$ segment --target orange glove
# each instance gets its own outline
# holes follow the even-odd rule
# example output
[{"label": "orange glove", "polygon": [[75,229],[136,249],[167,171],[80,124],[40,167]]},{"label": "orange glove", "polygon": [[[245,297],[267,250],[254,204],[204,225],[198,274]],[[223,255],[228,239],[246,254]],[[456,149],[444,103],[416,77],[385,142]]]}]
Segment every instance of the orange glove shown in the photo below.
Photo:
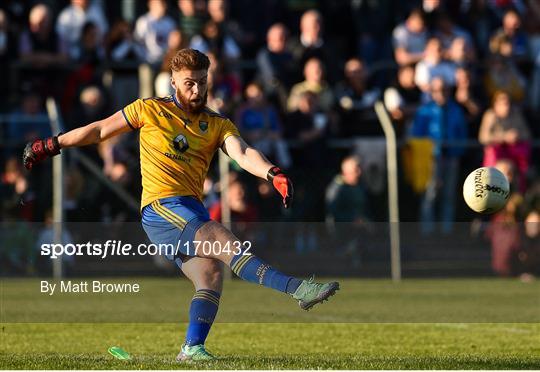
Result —
[{"label": "orange glove", "polygon": [[279,193],[282,197],[284,208],[289,208],[292,203],[294,190],[291,180],[283,173],[279,167],[272,167],[268,172],[267,177],[268,181],[272,182],[273,186]]}]

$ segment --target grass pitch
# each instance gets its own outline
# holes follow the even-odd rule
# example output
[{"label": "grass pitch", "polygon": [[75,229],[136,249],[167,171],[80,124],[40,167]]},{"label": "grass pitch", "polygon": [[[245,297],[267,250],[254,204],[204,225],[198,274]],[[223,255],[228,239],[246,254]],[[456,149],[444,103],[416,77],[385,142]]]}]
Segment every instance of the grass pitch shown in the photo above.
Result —
[{"label": "grass pitch", "polygon": [[[139,295],[100,295],[89,294],[48,296],[39,293],[39,280],[1,280],[0,313],[2,323],[0,333],[0,369],[318,369],[540,369],[540,283],[525,284],[512,280],[406,280],[398,285],[385,280],[341,280],[342,289],[331,301],[304,313],[287,296],[238,281],[227,283],[217,321],[207,342],[208,349],[221,358],[216,362],[179,364],[174,361],[186,328],[186,315],[192,290],[188,281],[176,279],[160,279],[128,280],[140,283],[142,291]],[[106,352],[109,346],[120,346],[133,355],[133,361],[117,361]]]}]

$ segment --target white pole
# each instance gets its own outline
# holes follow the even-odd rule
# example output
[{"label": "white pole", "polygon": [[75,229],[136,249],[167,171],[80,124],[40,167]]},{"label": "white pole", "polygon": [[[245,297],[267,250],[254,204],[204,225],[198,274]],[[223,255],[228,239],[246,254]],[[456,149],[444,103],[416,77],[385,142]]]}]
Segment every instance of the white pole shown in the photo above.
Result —
[{"label": "white pole", "polygon": [[[231,221],[231,213],[230,206],[227,200],[227,196],[229,189],[229,184],[230,180],[229,173],[229,163],[230,159],[223,151],[219,151],[219,171],[220,175],[219,179],[220,187],[221,218],[221,222],[227,229],[231,230],[232,226]],[[224,272],[225,279],[232,279],[232,274],[231,270],[226,268]]]},{"label": "white pole", "polygon": [[392,281],[401,281],[400,241],[399,222],[398,187],[397,148],[395,132],[390,118],[382,102],[378,100],[375,104],[375,110],[384,132],[386,138],[387,162],[388,194],[390,229],[391,259],[391,269]]},{"label": "white pole", "polygon": [[[62,153],[52,158],[53,164],[53,220],[54,242],[56,244],[62,244],[64,214],[63,205],[63,194],[64,190],[63,181],[63,156]],[[61,132],[61,129],[59,120],[58,109],[53,98],[48,97],[46,103],[48,114],[50,120],[51,130],[53,134],[57,134]],[[58,280],[62,278],[63,274],[62,265],[62,256],[57,259],[53,260],[53,278]]]},{"label": "white pole", "polygon": [[219,157],[220,187],[221,196],[220,200],[221,204],[221,222],[227,229],[231,230],[231,214],[230,207],[227,200],[226,195],[228,194],[230,178],[229,175],[229,158],[223,151],[219,151]]}]

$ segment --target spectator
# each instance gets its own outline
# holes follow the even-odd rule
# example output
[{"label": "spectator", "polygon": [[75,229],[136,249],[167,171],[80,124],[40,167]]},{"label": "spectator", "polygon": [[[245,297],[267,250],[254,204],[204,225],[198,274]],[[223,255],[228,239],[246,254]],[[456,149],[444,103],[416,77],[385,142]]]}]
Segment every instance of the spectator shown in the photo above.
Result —
[{"label": "spectator", "polygon": [[486,56],[489,50],[488,46],[491,32],[500,25],[500,21],[489,5],[492,2],[481,0],[471,0],[473,1],[461,2],[460,7],[460,23],[464,25],[468,31],[470,31],[474,40],[477,51],[480,56]]},{"label": "spectator", "polygon": [[174,20],[166,14],[167,8],[167,2],[164,0],[148,0],[147,4],[149,11],[145,14],[139,17],[136,22],[135,27],[134,38],[145,48],[145,60],[150,64],[155,66],[160,63],[166,51],[169,33],[173,31],[176,27]]},{"label": "spectator", "polygon": [[[510,195],[503,209],[492,216],[490,223],[486,231],[486,237],[490,240],[492,255],[492,268],[494,272],[500,276],[509,276],[514,273],[517,255],[520,245],[520,229],[518,223],[518,212],[523,202],[522,195],[513,191]],[[508,159],[500,159],[494,166],[503,173],[512,185],[514,179],[514,164]]]},{"label": "spectator", "polygon": [[189,42],[193,36],[201,33],[206,19],[206,4],[205,0],[178,0],[178,7],[180,11],[180,15],[179,24],[182,34],[185,35],[186,41]]},{"label": "spectator", "polygon": [[495,54],[488,62],[489,68],[485,75],[484,82],[487,95],[491,100],[497,91],[505,91],[510,95],[512,102],[521,103],[525,99],[526,85],[525,80],[518,70],[515,64],[509,59]]},{"label": "spectator", "polygon": [[[235,232],[245,240],[253,241],[255,237],[251,235],[254,233],[254,224],[252,224],[258,220],[258,210],[256,206],[247,199],[246,188],[244,184],[238,180],[234,180],[230,182],[228,191],[226,195],[227,201],[230,208],[231,216],[231,220],[234,224]],[[221,202],[219,200],[209,208],[210,218],[215,221],[221,222],[222,216]],[[225,195],[222,192],[222,197]]]},{"label": "spectator", "polygon": [[32,222],[35,217],[35,203],[36,197],[23,170],[22,164],[17,157],[9,157],[5,164],[4,171],[0,178],[0,188],[2,196],[2,202],[0,209],[4,211],[11,211],[14,217],[18,220],[22,220]]},{"label": "spectator", "polygon": [[489,46],[490,52],[494,55],[499,55],[505,58],[511,59],[513,50],[513,46],[511,40],[505,33],[500,33],[495,35],[490,39]]},{"label": "spectator", "polygon": [[[63,205],[67,221],[77,221],[81,222],[84,221],[84,214],[81,210],[82,205],[81,201],[87,195],[84,195],[85,188],[88,184],[88,180],[85,180],[82,173],[78,168],[73,166],[65,168],[63,179],[64,188]],[[105,200],[100,200],[100,204],[103,205],[108,202]]]},{"label": "spectator", "polygon": [[[327,113],[322,110],[319,105],[319,95],[307,90],[300,94],[296,110],[286,115],[284,134],[295,146],[290,148],[293,166],[290,170],[291,176],[295,181],[295,201],[291,217],[303,221],[319,221],[324,219],[324,191],[326,184],[329,180],[325,180],[321,170],[328,166],[333,153],[327,149],[328,128],[330,120]],[[295,245],[298,252],[302,252],[305,248],[316,249],[316,231],[312,227],[306,226],[301,228],[301,232],[295,237],[296,241]]]},{"label": "spectator", "polygon": [[229,71],[225,62],[217,59],[214,53],[208,53],[210,64],[208,76],[208,106],[217,111],[226,115],[231,115],[241,100],[241,94],[242,92],[241,83],[237,75]]},{"label": "spectator", "polygon": [[455,202],[459,169],[459,160],[464,151],[461,147],[444,145],[444,142],[459,141],[467,138],[467,124],[463,110],[453,99],[450,94],[450,90],[441,77],[435,77],[431,83],[431,97],[432,101],[424,104],[419,108],[413,123],[411,130],[412,137],[430,138],[434,143],[433,152],[433,171],[426,191],[423,196],[421,206],[421,232],[428,235],[434,231],[434,221],[442,221],[442,232],[446,234],[451,233],[455,216]]},{"label": "spectator", "polygon": [[469,47],[465,38],[459,37],[455,37],[452,42],[446,53],[447,59],[457,67],[463,67],[465,68],[471,65],[475,60],[475,55],[474,50]]},{"label": "spectator", "polygon": [[278,113],[274,107],[266,101],[262,87],[258,84],[253,82],[247,85],[245,92],[246,98],[246,104],[238,110],[236,122],[240,131],[248,143],[285,168],[289,167],[291,162],[288,150],[282,139],[282,131]]},{"label": "spectator", "polygon": [[302,16],[300,22],[300,36],[290,39],[287,46],[292,53],[297,66],[304,66],[308,60],[315,58],[321,61],[328,69],[329,80],[334,82],[338,74],[337,64],[340,60],[337,52],[323,37],[323,19],[321,14],[316,10],[308,10]]},{"label": "spectator", "polygon": [[414,79],[414,67],[411,65],[404,65],[399,68],[397,75],[397,81],[393,86],[386,89],[384,93],[384,103],[386,108],[389,112],[395,124],[398,137],[402,137],[413,118],[420,102],[421,92],[416,85]]},{"label": "spectator", "polygon": [[326,189],[326,219],[329,226],[334,233],[336,241],[336,247],[339,253],[352,255],[354,263],[358,265],[360,244],[369,228],[369,224],[370,216],[366,189],[361,181],[362,170],[360,159],[354,156],[348,156],[341,163],[341,173],[335,176]]},{"label": "spectator", "polygon": [[470,34],[464,29],[456,25],[452,19],[448,14],[443,12],[438,15],[437,22],[437,27],[434,34],[441,42],[444,56],[447,58],[449,57],[450,48],[456,39],[462,39],[469,59],[472,59],[474,55],[474,48]]},{"label": "spectator", "polygon": [[67,51],[64,47],[53,28],[52,16],[50,8],[44,4],[37,4],[30,10],[28,29],[22,33],[19,43],[19,53],[23,61],[27,61],[32,64],[39,67],[65,62],[67,55]]},{"label": "spectator", "polygon": [[319,108],[327,112],[333,107],[333,94],[331,89],[328,84],[324,79],[324,67],[320,59],[314,58],[310,58],[306,63],[304,67],[304,73],[305,81],[295,84],[292,88],[288,100],[287,107],[289,112],[295,111],[298,107],[299,98],[303,92],[308,91],[313,93],[318,96]]},{"label": "spectator", "polygon": [[229,67],[239,74],[234,62],[241,58],[242,53],[239,43],[243,39],[242,32],[238,24],[227,17],[227,10],[228,3],[224,0],[214,0],[207,3],[207,9],[210,19],[204,25],[201,33],[193,37],[191,41],[192,48],[205,52],[210,51],[216,54],[217,58],[227,63]]},{"label": "spectator", "polygon": [[93,23],[96,28],[98,42],[101,42],[108,28],[108,23],[102,10],[98,3],[93,3],[92,0],[71,0],[71,4],[62,10],[58,17],[56,24],[56,31],[61,41],[68,52],[71,58],[76,59],[78,58],[77,52],[80,42],[84,25],[88,23]]},{"label": "spectator", "polygon": [[368,73],[364,64],[359,58],[351,58],[346,62],[344,70],[345,80],[337,85],[336,90],[336,97],[340,107],[344,110],[361,110],[368,107],[372,107],[379,96],[379,91],[376,89],[368,90],[367,85],[367,81]]},{"label": "spectator", "polygon": [[519,190],[524,193],[526,185],[526,174],[529,167],[529,160],[531,152],[530,143],[530,131],[519,108],[512,104],[510,96],[506,92],[498,91],[493,98],[492,107],[486,111],[482,119],[479,135],[479,142],[484,145],[484,166],[494,166],[499,159],[506,158],[512,160],[516,165],[519,172]]},{"label": "spectator", "polygon": [[223,29],[213,20],[210,20],[205,23],[201,34],[195,35],[191,40],[190,47],[198,50],[204,53],[212,52],[216,55],[218,59],[225,61],[230,64],[238,60],[241,56],[241,51],[234,38]]},{"label": "spectator", "polygon": [[356,225],[361,225],[366,223],[370,218],[367,192],[364,186],[361,182],[362,169],[360,159],[355,156],[347,156],[341,163],[341,173],[335,176],[331,183],[328,186],[326,190],[326,203],[327,217],[335,222],[352,222]]},{"label": "spectator", "polygon": [[526,216],[524,222],[524,234],[522,243],[518,253],[519,267],[521,272],[520,279],[524,282],[531,282],[535,277],[535,275],[540,275],[540,212],[537,210],[531,210]]},{"label": "spectator", "polygon": [[474,89],[471,79],[471,72],[465,68],[459,67],[456,71],[455,79],[456,83],[455,98],[456,102],[463,108],[466,114],[468,122],[471,124],[476,123],[481,112],[481,106],[480,99]]},{"label": "spectator", "polygon": [[228,15],[229,2],[226,0],[212,0],[207,3],[207,9],[210,19],[216,23],[218,27],[224,35],[228,35],[239,45],[241,45],[247,35],[243,31],[238,23],[230,18]]},{"label": "spectator", "polygon": [[141,45],[135,42],[133,35],[133,31],[129,23],[123,20],[118,20],[112,27],[110,32],[107,36],[106,44],[106,55],[108,59],[115,62],[124,61],[143,61],[145,56],[145,50]]},{"label": "spectator", "polygon": [[525,204],[527,211],[534,210],[540,210],[540,178],[536,178],[527,189],[524,195]]},{"label": "spectator", "polygon": [[77,111],[75,118],[72,123],[72,129],[101,119],[108,110],[107,101],[103,93],[99,87],[91,85],[82,89],[79,97],[80,105],[76,111]]},{"label": "spectator", "polygon": [[43,98],[37,93],[32,91],[23,95],[20,106],[9,114],[7,124],[6,137],[13,145],[18,146],[17,149],[22,149],[25,143],[41,138],[45,138],[51,135],[49,119],[44,109]]},{"label": "spectator", "polygon": [[[358,56],[369,65],[375,62],[386,61],[392,58],[392,41],[389,34],[394,26],[399,7],[395,7],[392,0],[380,0],[378,1],[358,1],[344,2],[344,14],[340,17],[333,17],[327,16],[329,21],[334,23],[335,37],[341,40],[345,37],[352,36],[352,42],[356,51],[355,55]],[[346,17],[350,17],[351,28]]]},{"label": "spectator", "polygon": [[443,52],[440,40],[436,38],[430,38],[426,45],[424,56],[416,66],[415,75],[415,83],[421,90],[427,94],[429,94],[432,79],[435,77],[439,77],[443,79],[446,86],[449,87],[455,85],[455,75],[456,67],[453,65],[443,60]]},{"label": "spectator", "polygon": [[[234,180],[229,185],[228,193],[226,194],[228,203],[231,210],[231,222],[254,222],[257,220],[258,212],[256,207],[247,201],[246,189],[243,183],[238,180]],[[210,207],[209,212],[211,219],[220,222],[222,217],[221,203],[219,200]]]},{"label": "spectator", "polygon": [[[275,203],[275,191],[270,183],[263,179],[257,178],[257,185],[256,204],[259,209],[259,216],[258,220],[264,222],[269,222],[280,221],[282,216],[281,211],[281,207]],[[271,226],[270,229],[272,230],[279,226]],[[272,240],[273,236],[270,237]]]},{"label": "spectator", "polygon": [[399,25],[394,29],[393,34],[394,57],[399,65],[404,65],[415,64],[421,60],[428,40],[428,34],[422,12],[421,10],[415,8],[409,15],[405,22]]},{"label": "spectator", "polygon": [[[365,64],[359,58],[351,58],[346,62],[344,70],[345,80],[337,84],[335,90],[335,94],[340,116],[340,123],[342,123],[341,134],[346,135],[371,134],[370,123],[374,121],[373,106],[375,102],[379,97],[380,93],[378,89],[369,89],[367,83],[368,73]],[[379,126],[376,122],[374,125],[377,128],[375,132],[379,131]]]},{"label": "spectator", "polygon": [[508,39],[511,46],[511,56],[518,64],[528,60],[528,43],[527,36],[521,28],[521,17],[516,11],[511,9],[504,14],[502,28],[496,31],[492,37],[492,41],[497,39],[504,38]]},{"label": "spectator", "polygon": [[284,112],[286,107],[287,93],[292,84],[294,75],[294,61],[292,53],[288,50],[287,45],[288,32],[285,26],[279,22],[269,27],[266,38],[266,47],[260,49],[256,57],[257,69],[259,78],[262,82],[265,93],[270,97],[275,96]]},{"label": "spectator", "polygon": [[[83,88],[79,94],[79,98],[69,122],[69,129],[73,129],[101,119],[103,115],[109,113],[109,108],[107,104],[107,100],[100,88],[94,85],[90,85]],[[105,174],[109,171],[112,166],[112,148],[110,159],[103,155],[104,151],[102,149],[117,142],[116,138],[101,143],[97,146],[88,146],[81,149],[82,152],[99,164],[103,161]],[[100,153],[97,152],[100,148]]]},{"label": "spectator", "polygon": [[95,24],[89,22],[83,26],[80,43],[72,54],[72,58],[81,63],[96,66],[105,59],[105,52],[99,39],[98,38],[98,30]]},{"label": "spectator", "polygon": [[285,134],[287,138],[296,140],[300,142],[300,147],[292,150],[293,156],[293,164],[297,168],[321,166],[325,161],[326,156],[325,152],[325,138],[328,128],[328,116],[319,107],[319,96],[308,90],[300,92],[296,110],[287,115],[285,130]]}]

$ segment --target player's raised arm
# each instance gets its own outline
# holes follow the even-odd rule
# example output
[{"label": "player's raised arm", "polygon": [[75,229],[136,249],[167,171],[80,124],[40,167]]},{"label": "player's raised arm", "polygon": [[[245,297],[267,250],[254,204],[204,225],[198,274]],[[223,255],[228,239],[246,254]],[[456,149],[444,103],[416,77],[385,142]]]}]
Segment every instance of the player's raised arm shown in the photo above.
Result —
[{"label": "player's raised arm", "polygon": [[119,111],[105,119],[91,123],[85,126],[81,127],[60,135],[43,139],[39,139],[27,144],[23,153],[23,160],[24,166],[28,169],[32,169],[33,165],[45,159],[59,154],[61,148],[74,147],[79,147],[98,143],[114,136],[130,131],[131,129],[121,111]]},{"label": "player's raised arm", "polygon": [[282,172],[280,168],[274,165],[258,150],[250,146],[239,136],[228,136],[225,140],[222,148],[231,158],[237,162],[240,167],[254,175],[272,182],[275,189],[279,192],[282,197],[285,208],[289,208],[292,203],[293,197],[293,186],[291,180]]}]

